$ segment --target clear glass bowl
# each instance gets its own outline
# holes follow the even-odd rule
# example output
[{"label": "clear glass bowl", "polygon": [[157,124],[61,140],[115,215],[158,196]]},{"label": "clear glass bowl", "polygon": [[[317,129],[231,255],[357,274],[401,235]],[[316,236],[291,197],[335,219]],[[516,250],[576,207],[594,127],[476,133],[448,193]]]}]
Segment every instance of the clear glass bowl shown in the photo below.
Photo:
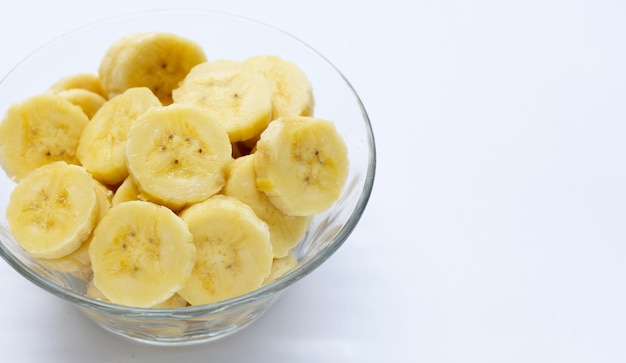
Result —
[{"label": "clear glass bowl", "polygon": [[91,299],[84,294],[86,290],[85,282],[73,275],[47,270],[18,246],[8,229],[5,212],[10,194],[15,185],[4,173],[0,174],[0,255],[19,273],[43,289],[75,305],[91,319],[104,328],[119,335],[141,342],[164,345],[182,345],[214,340],[236,332],[254,321],[265,312],[288,287],[314,270],[331,256],[346,240],[357,224],[366,206],[373,186],[376,162],[374,137],[367,114],[356,92],[341,73],[326,59],[312,48],[281,30],[244,18],[214,12],[181,10],[177,11],[158,11],[125,16],[97,23],[60,36],[34,52],[15,67],[0,83],[0,111],[3,115],[11,104],[46,90],[61,77],[81,72],[96,73],[100,60],[109,44],[118,38],[134,31],[169,31],[189,38],[202,45],[209,59],[243,59],[255,55],[275,55],[294,62],[302,68],[311,81],[314,91],[316,116],[334,121],[348,146],[350,171],[342,197],[332,208],[314,218],[309,231],[295,250],[299,265],[278,280],[248,294],[222,302],[193,307],[160,309],[132,308]]}]

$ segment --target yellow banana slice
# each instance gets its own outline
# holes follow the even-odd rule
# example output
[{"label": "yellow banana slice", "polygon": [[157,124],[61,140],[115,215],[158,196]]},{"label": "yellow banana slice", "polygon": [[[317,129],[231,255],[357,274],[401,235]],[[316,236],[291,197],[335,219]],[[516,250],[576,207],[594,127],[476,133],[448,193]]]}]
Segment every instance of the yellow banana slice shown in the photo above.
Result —
[{"label": "yellow banana slice", "polygon": [[348,174],[348,157],[345,143],[332,122],[318,118],[306,117],[283,117],[273,121],[263,133],[257,143],[254,161],[257,188],[266,194],[272,203],[285,214],[303,216],[317,214],[329,208],[340,196]]},{"label": "yellow banana slice", "polygon": [[[38,259],[41,264],[52,270],[67,273],[72,273],[81,272],[81,275],[84,275],[84,271],[89,268],[90,270],[91,263],[88,250],[92,236],[91,234],[74,252],[59,258],[53,259]],[[96,220],[96,225],[106,214],[111,207],[112,193],[108,188],[97,181],[93,180],[96,197],[98,212],[98,216]]]},{"label": "yellow banana slice", "polygon": [[167,208],[143,201],[130,201],[112,208],[96,227],[89,249],[93,272],[93,283],[110,301],[123,305],[139,307],[150,307],[161,303],[172,297],[188,281],[195,262],[196,254],[192,236],[186,224],[175,214]]},{"label": "yellow banana slice", "polygon": [[119,39],[110,46],[102,60],[99,69],[99,74],[104,88],[110,98],[125,91],[126,89],[136,87],[149,87],[164,105],[172,104],[172,91],[195,65],[207,61],[203,50],[199,45],[192,41],[174,34],[159,32],[147,32],[145,33],[133,33]]},{"label": "yellow banana slice", "polygon": [[279,258],[274,258],[272,265],[270,274],[264,279],[263,285],[266,285],[272,282],[277,280],[288,273],[298,265],[298,260],[292,250],[286,256]]},{"label": "yellow banana slice", "polygon": [[199,64],[190,71],[178,88],[173,91],[173,98],[175,103],[190,104],[200,106],[224,127],[232,143],[248,139],[262,132],[271,120],[271,108],[272,90],[269,83],[262,76],[243,67],[241,62],[229,60],[220,60]]},{"label": "yellow banana slice", "polygon": [[93,92],[107,99],[107,95],[101,83],[98,75],[87,73],[77,73],[61,78],[51,86],[49,90],[53,92],[59,92],[72,89],[81,89]]},{"label": "yellow banana slice", "polygon": [[82,243],[77,250],[63,257],[52,259],[37,259],[41,264],[50,270],[66,273],[74,273],[90,266],[90,261],[88,251],[89,245],[88,240]]},{"label": "yellow banana slice", "polygon": [[199,108],[187,105],[174,104],[169,106],[149,111],[139,118],[129,133],[126,148],[127,167],[140,192],[139,198],[149,200],[175,210],[204,200],[216,193],[223,187],[225,180],[225,170],[231,161],[231,145],[226,133],[219,124],[208,116]]},{"label": "yellow banana slice", "polygon": [[99,222],[108,212],[112,206],[113,192],[104,185],[94,179],[94,188],[96,195],[98,206],[98,215],[97,222]]},{"label": "yellow banana slice", "polygon": [[270,240],[272,245],[273,257],[278,258],[286,256],[298,243],[304,236],[312,218],[308,216],[289,216],[283,213],[271,203],[265,194],[257,189],[255,183],[256,177],[254,169],[254,153],[237,159],[231,164],[228,170],[226,183],[222,192],[226,195],[234,196],[252,208],[256,215],[268,225],[270,233]]},{"label": "yellow banana slice", "polygon": [[38,167],[57,161],[65,161],[72,164],[79,164],[76,154],[76,150],[81,133],[89,121],[82,109],[61,96],[50,93],[44,93],[29,98],[9,108],[4,119],[0,123],[0,164],[10,178],[19,180]]},{"label": "yellow banana slice", "polygon": [[11,194],[6,212],[6,216],[9,227],[13,235],[22,248],[36,258],[56,259],[65,256],[75,251],[90,236],[98,216],[98,203],[92,177],[82,167],[59,161],[41,167],[35,170],[19,182]]},{"label": "yellow banana slice", "polygon": [[163,107],[159,101],[148,88],[140,87],[130,89],[106,102],[93,117],[81,134],[77,149],[78,157],[81,163],[98,181],[110,185],[116,185],[120,183],[129,175],[125,163],[125,149],[128,132],[137,118],[151,108]]},{"label": "yellow banana slice", "polygon": [[128,201],[139,200],[138,196],[139,196],[140,192],[132,178],[133,177],[128,176],[117,189],[114,194],[112,200],[112,206],[116,206],[120,204]]},{"label": "yellow banana slice", "polygon": [[272,86],[273,93],[272,98],[272,117],[275,119],[284,116],[309,116],[313,115],[314,101],[312,86],[305,73],[294,63],[285,60],[276,56],[255,56],[245,60],[244,64],[262,75],[269,81]]},{"label": "yellow banana slice", "polygon": [[254,213],[250,207],[235,198],[221,195],[216,195],[181,212],[181,217],[188,225],[193,236],[197,251],[197,260],[188,284],[177,292],[192,305],[199,305],[223,300],[241,295],[259,288],[271,271],[272,255],[268,228]]},{"label": "yellow banana slice", "polygon": [[80,107],[90,120],[97,111],[106,101],[106,99],[100,95],[94,92],[88,90],[77,88],[66,90],[56,92],[60,95],[72,103]]},{"label": "yellow banana slice", "polygon": [[[187,302],[179,295],[176,292],[173,296],[161,303],[151,306],[154,308],[178,308],[187,306]],[[87,282],[86,289],[86,295],[92,299],[96,299],[101,301],[110,302],[110,300],[94,285],[93,279]]]}]

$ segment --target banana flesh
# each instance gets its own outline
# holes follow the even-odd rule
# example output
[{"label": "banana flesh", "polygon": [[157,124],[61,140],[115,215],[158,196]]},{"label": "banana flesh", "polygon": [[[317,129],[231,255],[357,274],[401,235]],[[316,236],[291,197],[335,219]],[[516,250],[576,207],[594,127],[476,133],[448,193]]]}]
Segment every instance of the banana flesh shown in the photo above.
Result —
[{"label": "banana flesh", "polygon": [[65,90],[57,92],[59,95],[71,102],[71,103],[80,107],[89,119],[91,119],[102,105],[106,102],[106,99],[102,96],[94,92],[88,90],[77,88]]},{"label": "banana flesh", "polygon": [[236,159],[230,166],[227,181],[223,191],[225,195],[234,196],[251,207],[257,216],[263,220],[267,224],[269,228],[273,254],[275,258],[285,257],[298,243],[304,236],[309,226],[311,220],[311,216],[290,216],[283,213],[276,207],[271,202],[264,193],[258,190],[256,186],[256,175],[254,169],[254,154],[250,154]]},{"label": "banana flesh", "polygon": [[84,128],[88,124],[89,120],[82,109],[59,95],[51,93],[43,93],[29,98],[9,108],[4,119],[0,124],[0,164],[10,178],[19,180],[38,167],[57,161],[63,161],[73,164],[79,164],[76,152],[78,141]]},{"label": "banana flesh", "polygon": [[232,160],[231,153],[231,145],[224,129],[215,121],[195,106],[174,104],[169,106],[149,111],[139,118],[135,126],[130,130],[126,147],[126,164],[130,174],[140,191],[140,198],[164,205],[174,210],[179,210],[184,207],[206,199],[220,191],[225,181],[225,169]]},{"label": "banana flesh", "polygon": [[257,217],[249,206],[232,197],[216,195],[181,212],[181,217],[189,226],[197,251],[197,260],[188,283],[178,293],[192,305],[199,305],[223,300],[241,295],[259,288],[270,272],[273,258],[268,227],[262,220]]},{"label": "banana flesh", "polygon": [[11,232],[22,248],[34,257],[39,258],[53,259],[63,257],[77,250],[80,246],[90,235],[97,221],[99,209],[93,178],[82,167],[59,161],[47,165],[37,169],[19,182],[11,194],[6,213],[7,219]]},{"label": "banana flesh", "polygon": [[107,93],[105,92],[98,75],[87,73],[77,73],[61,78],[48,89],[52,92],[60,92],[75,89],[80,89],[89,91],[97,94],[106,99],[108,98]]},{"label": "banana flesh", "polygon": [[240,62],[228,60],[220,60],[200,64],[193,68],[178,87],[173,92],[174,103],[190,104],[202,107],[206,113],[219,122],[227,132],[231,142],[246,140],[259,134],[268,124],[272,117],[272,90],[269,83],[259,74],[248,69]]},{"label": "banana flesh", "polygon": [[129,89],[106,102],[96,113],[81,134],[77,148],[78,160],[99,181],[108,185],[116,185],[122,182],[128,175],[125,152],[128,133],[138,117],[152,108],[161,108],[161,103],[147,87],[138,87]]},{"label": "banana flesh", "polygon": [[245,66],[260,74],[268,81],[272,88],[272,118],[275,119],[285,116],[312,116],[315,105],[311,83],[305,73],[295,64],[276,56],[255,56],[249,58],[244,61]]},{"label": "banana flesh", "polygon": [[[46,259],[40,258],[38,261],[51,270],[69,273],[75,273],[82,278],[84,274],[90,273],[91,269],[91,262],[89,258],[88,250],[92,235],[92,233],[85,241],[81,243],[80,247],[74,251],[62,257],[53,259]],[[94,180],[94,191],[96,195],[97,209],[97,214],[96,225],[106,215],[111,207],[113,192],[100,183]]]},{"label": "banana flesh", "polygon": [[144,33],[133,33],[119,39],[110,46],[102,60],[99,69],[99,75],[108,99],[122,93],[129,88],[140,87],[148,87],[164,105],[172,104],[172,91],[195,65],[206,61],[206,57],[202,48],[193,41],[173,34],[161,32],[148,32]]},{"label": "banana flesh", "polygon": [[283,117],[273,121],[263,133],[257,143],[254,161],[257,188],[263,192],[277,208],[287,215],[304,216],[320,213],[329,208],[339,198],[347,177],[348,167],[347,147],[331,121],[310,117]]},{"label": "banana flesh", "polygon": [[[154,308],[179,308],[187,306],[187,302],[181,297],[176,293],[171,297],[163,302],[152,306]],[[92,279],[88,281],[86,289],[86,295],[91,298],[107,302],[111,302],[95,285]]]},{"label": "banana flesh", "polygon": [[187,39],[166,33],[137,33],[119,39],[106,51],[97,74],[77,73],[58,80],[48,91],[12,106],[0,124],[0,165],[17,184],[11,196],[6,218],[18,244],[50,270],[73,274],[86,282],[88,297],[128,306],[172,308],[216,302],[248,293],[289,273],[299,264],[294,249],[306,234],[313,216],[331,207],[342,192],[348,171],[347,148],[332,122],[313,116],[314,100],[310,81],[295,64],[274,56],[256,56],[241,61],[225,60],[207,61],[201,47]]},{"label": "banana flesh", "polygon": [[132,177],[127,177],[117,189],[114,194],[112,198],[112,207],[128,201],[139,200],[139,196],[140,192],[137,186]]},{"label": "banana flesh", "polygon": [[170,298],[187,283],[195,263],[196,253],[192,236],[187,225],[175,214],[165,207],[142,201],[129,201],[112,208],[97,226],[89,247],[89,253],[93,271],[93,283],[110,301],[123,305],[142,307],[149,307],[162,303]]},{"label": "banana flesh", "polygon": [[298,263],[297,257],[293,251],[290,251],[286,256],[279,258],[274,258],[272,264],[270,273],[263,282],[263,285],[266,285],[272,282],[277,280],[285,275],[297,267]]}]

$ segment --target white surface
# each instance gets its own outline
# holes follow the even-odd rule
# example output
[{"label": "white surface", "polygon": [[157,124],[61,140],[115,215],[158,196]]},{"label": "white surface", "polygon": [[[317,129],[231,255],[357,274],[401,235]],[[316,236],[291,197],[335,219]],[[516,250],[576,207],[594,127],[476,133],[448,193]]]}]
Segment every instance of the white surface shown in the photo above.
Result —
[{"label": "white surface", "polygon": [[619,1],[426,1],[342,2],[232,1],[199,5],[192,1],[71,1],[37,2],[20,0],[0,12],[0,73],[5,74],[17,61],[54,36],[99,19],[143,9],[193,7],[224,11],[254,18],[286,30],[326,55],[346,76],[360,94],[373,123],[378,149],[378,171],[374,192],[362,222],[344,246],[323,266],[295,285],[269,313],[242,332],[216,343],[182,348],[159,348],[131,343],[99,329],[68,304],[40,290],[0,262],[0,352],[10,362],[479,362],[626,362],[626,228],[626,46],[626,3]]}]

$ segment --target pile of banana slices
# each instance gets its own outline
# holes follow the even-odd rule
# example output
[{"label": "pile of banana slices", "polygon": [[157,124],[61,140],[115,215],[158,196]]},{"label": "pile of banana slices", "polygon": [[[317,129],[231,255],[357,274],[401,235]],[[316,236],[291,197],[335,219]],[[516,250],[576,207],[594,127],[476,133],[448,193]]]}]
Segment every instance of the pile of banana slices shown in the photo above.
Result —
[{"label": "pile of banana slices", "polygon": [[48,90],[10,106],[0,124],[0,164],[8,176],[16,182],[5,213],[12,234],[21,247],[49,269],[75,274],[86,280],[88,296],[118,304],[139,307],[177,307],[206,304],[235,297],[257,289],[283,275],[299,263],[293,251],[308,229],[312,216],[330,208],[341,195],[348,173],[347,146],[332,122],[313,116],[314,98],[310,81],[299,66],[275,56],[261,55],[242,60],[207,60],[203,48],[194,42],[174,34],[160,32],[132,33],[115,41],[104,54],[97,74],[79,73],[63,77]]}]

